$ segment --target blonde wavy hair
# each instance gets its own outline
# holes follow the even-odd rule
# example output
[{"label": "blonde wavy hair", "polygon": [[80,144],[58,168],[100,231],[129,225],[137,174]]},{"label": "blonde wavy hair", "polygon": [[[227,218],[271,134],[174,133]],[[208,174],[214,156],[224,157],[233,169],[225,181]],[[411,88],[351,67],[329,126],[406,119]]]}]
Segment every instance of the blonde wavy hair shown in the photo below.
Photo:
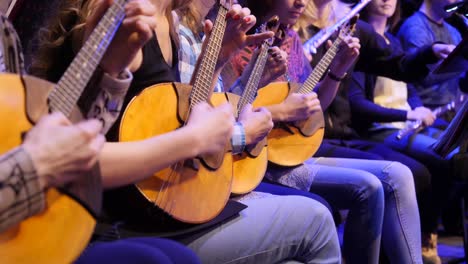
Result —
[{"label": "blonde wavy hair", "polygon": [[300,17],[297,22],[294,26],[294,28],[300,35],[303,41],[309,40],[308,39],[313,36],[309,36],[307,28],[311,25],[313,25],[322,29],[323,28],[333,25],[351,9],[349,5],[338,0],[332,0],[328,1],[325,5],[324,11],[320,13],[316,6],[315,1],[325,1],[323,0],[310,0],[307,5],[303,13]]},{"label": "blonde wavy hair", "polygon": [[197,10],[196,6],[192,1],[191,3],[184,7],[177,10],[177,13],[181,23],[189,28],[194,34],[195,35],[202,33],[203,28],[202,24],[204,20],[204,18],[201,13]]}]

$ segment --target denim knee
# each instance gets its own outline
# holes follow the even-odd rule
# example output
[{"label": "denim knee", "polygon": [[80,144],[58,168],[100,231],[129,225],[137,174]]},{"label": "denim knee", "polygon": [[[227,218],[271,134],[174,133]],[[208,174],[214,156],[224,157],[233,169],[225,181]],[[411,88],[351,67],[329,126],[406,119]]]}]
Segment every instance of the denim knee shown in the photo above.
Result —
[{"label": "denim knee", "polygon": [[340,263],[341,259],[341,253],[339,241],[333,218],[329,210],[325,206],[320,203],[310,199],[303,201],[306,203],[302,203],[301,209],[302,209],[309,214],[310,218],[296,219],[291,221],[298,221],[307,223],[308,228],[306,232],[304,232],[304,236],[302,244],[303,254],[298,258],[304,262],[302,263]]},{"label": "denim knee", "polygon": [[314,201],[313,206],[310,210],[311,210],[313,215],[321,222],[325,224],[327,226],[334,228],[335,226],[334,220],[330,210],[322,204],[318,202]]},{"label": "denim knee", "polygon": [[380,203],[381,200],[382,204],[384,200],[384,196],[383,187],[381,181],[374,175],[368,172],[362,171],[361,173],[366,175],[361,176],[365,176],[359,185],[359,199],[360,201],[364,201],[375,200],[375,202]]},{"label": "denim knee", "polygon": [[[336,233],[335,224],[333,217],[330,211],[325,206],[320,203],[310,199],[308,199],[303,201],[301,208],[305,214],[309,215],[308,220],[309,230],[313,232],[317,232],[317,231],[325,233]],[[304,219],[297,219],[291,221],[308,221]]]},{"label": "denim knee", "polygon": [[309,198],[301,196],[297,196],[283,196],[289,199],[288,203],[285,203],[288,214],[295,212],[303,216],[302,219],[291,219],[291,221],[306,221],[303,219],[310,219],[312,225],[312,222],[320,223],[324,226],[330,226],[333,228],[335,227],[333,218],[329,209],[319,202]]},{"label": "denim knee", "polygon": [[391,190],[385,190],[388,191],[398,191],[408,193],[415,193],[414,181],[412,172],[408,167],[399,162],[392,162],[383,169],[383,173],[388,176],[382,180],[391,187]]}]

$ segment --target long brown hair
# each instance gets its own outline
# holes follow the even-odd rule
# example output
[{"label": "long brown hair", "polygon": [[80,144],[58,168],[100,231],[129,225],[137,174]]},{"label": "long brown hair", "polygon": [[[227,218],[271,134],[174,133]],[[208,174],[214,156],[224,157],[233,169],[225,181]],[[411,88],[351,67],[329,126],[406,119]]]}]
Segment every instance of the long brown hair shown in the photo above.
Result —
[{"label": "long brown hair", "polygon": [[182,9],[188,8],[192,6],[192,0],[172,0],[172,5],[170,10],[167,10],[166,17],[168,18],[169,24],[170,35],[175,44],[178,51],[180,45],[179,46],[178,26],[177,26],[175,21],[173,20],[177,19],[177,16],[174,16],[173,11],[177,12]]},{"label": "long brown hair", "polygon": [[[56,13],[39,32],[37,36],[39,45],[38,49],[33,59],[29,72],[32,74],[56,83],[63,74],[83,43],[84,26],[87,19],[95,8],[96,0],[62,0]],[[172,4],[166,13],[169,23],[171,37],[176,43],[177,49],[179,45],[176,25],[174,22],[172,11],[186,6],[192,2],[192,0],[172,0]]]},{"label": "long brown hair", "polygon": [[[387,24],[388,30],[389,32],[393,32],[398,25],[400,21],[401,17],[401,1],[397,0],[395,11],[393,15],[387,19]],[[369,20],[370,6],[368,5],[361,11],[360,16],[361,14],[361,19],[367,22],[369,22]]]},{"label": "long brown hair", "polygon": [[[51,15],[49,20],[46,22],[46,26],[40,29],[36,37],[38,40],[38,50],[33,58],[32,63],[29,69],[29,73],[56,83],[72,60],[74,56],[75,51],[78,47],[76,38],[82,34],[73,34],[84,28],[85,15],[81,10],[82,4],[82,0],[65,0],[60,3],[55,15]],[[86,10],[89,5],[89,0],[84,5]]]}]

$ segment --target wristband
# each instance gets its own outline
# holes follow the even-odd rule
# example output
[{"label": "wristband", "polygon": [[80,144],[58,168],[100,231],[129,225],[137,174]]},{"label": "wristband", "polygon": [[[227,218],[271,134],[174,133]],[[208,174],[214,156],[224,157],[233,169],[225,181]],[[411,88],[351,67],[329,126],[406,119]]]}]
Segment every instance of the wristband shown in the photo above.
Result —
[{"label": "wristband", "polygon": [[234,130],[231,138],[232,152],[234,154],[239,154],[243,152],[246,145],[246,139],[245,130],[242,124],[243,123],[237,122],[234,127]]},{"label": "wristband", "polygon": [[327,74],[330,79],[335,81],[339,82],[343,81],[346,76],[347,76],[347,72],[345,72],[343,76],[340,77],[336,75],[333,73],[332,73],[331,69],[329,69]]}]

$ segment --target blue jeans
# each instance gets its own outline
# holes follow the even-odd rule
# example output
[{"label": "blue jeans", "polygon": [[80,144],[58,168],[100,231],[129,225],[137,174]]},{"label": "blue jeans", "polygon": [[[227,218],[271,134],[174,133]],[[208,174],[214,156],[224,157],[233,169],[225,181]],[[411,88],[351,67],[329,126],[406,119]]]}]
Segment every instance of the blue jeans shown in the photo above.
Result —
[{"label": "blue jeans", "polygon": [[126,239],[110,242],[95,242],[90,245],[75,262],[77,264],[110,263],[117,264],[130,264],[134,263],[147,264],[199,264],[200,262],[197,257],[192,251],[181,244],[171,240],[145,237],[146,238],[134,238]]},{"label": "blue jeans", "polygon": [[[451,184],[451,174],[452,168],[449,160],[441,157],[432,150],[431,146],[441,132],[438,128],[429,127],[424,129],[421,133],[410,135],[405,137],[400,140],[396,139],[397,129],[391,129],[383,130],[372,133],[370,139],[384,143],[388,147],[405,154],[424,164],[429,170],[431,174],[431,187],[430,194],[425,203],[429,204],[430,211],[425,216],[426,227],[422,228],[424,232],[437,232],[438,219],[447,200]],[[457,148],[454,152],[458,152]]]},{"label": "blue jeans", "polygon": [[300,196],[304,196],[317,201],[319,202],[327,208],[332,214],[332,209],[328,202],[323,198],[316,194],[312,193],[308,191],[304,191],[292,188],[270,183],[262,182],[254,189],[254,191],[259,192],[268,193],[281,196],[290,195]]},{"label": "blue jeans", "polygon": [[415,186],[419,210],[420,216],[421,228],[422,232],[429,233],[433,231],[437,226],[437,220],[434,220],[434,206],[431,200],[432,195],[431,174],[426,166],[422,163],[398,151],[391,148],[380,142],[360,139],[340,140],[336,140],[325,139],[315,156],[322,157],[345,158],[379,160],[388,160],[400,162],[411,170]]},{"label": "blue jeans", "polygon": [[305,166],[318,166],[319,168],[311,187],[311,191],[322,196],[333,206],[340,209],[349,209],[344,235],[344,247],[343,254],[347,263],[378,263],[381,238],[384,248],[392,263],[422,263],[421,256],[421,238],[419,216],[414,184],[411,172],[407,167],[397,162],[328,158],[312,158],[306,162]]},{"label": "blue jeans", "polygon": [[277,196],[269,194],[262,198],[241,200],[249,207],[240,212],[240,217],[222,224],[188,244],[189,248],[195,251],[203,263],[212,263],[216,264],[229,263],[283,263],[287,261],[294,260],[304,263],[341,263],[340,248],[336,230],[332,217],[328,209],[318,202],[305,197],[295,196]]}]

